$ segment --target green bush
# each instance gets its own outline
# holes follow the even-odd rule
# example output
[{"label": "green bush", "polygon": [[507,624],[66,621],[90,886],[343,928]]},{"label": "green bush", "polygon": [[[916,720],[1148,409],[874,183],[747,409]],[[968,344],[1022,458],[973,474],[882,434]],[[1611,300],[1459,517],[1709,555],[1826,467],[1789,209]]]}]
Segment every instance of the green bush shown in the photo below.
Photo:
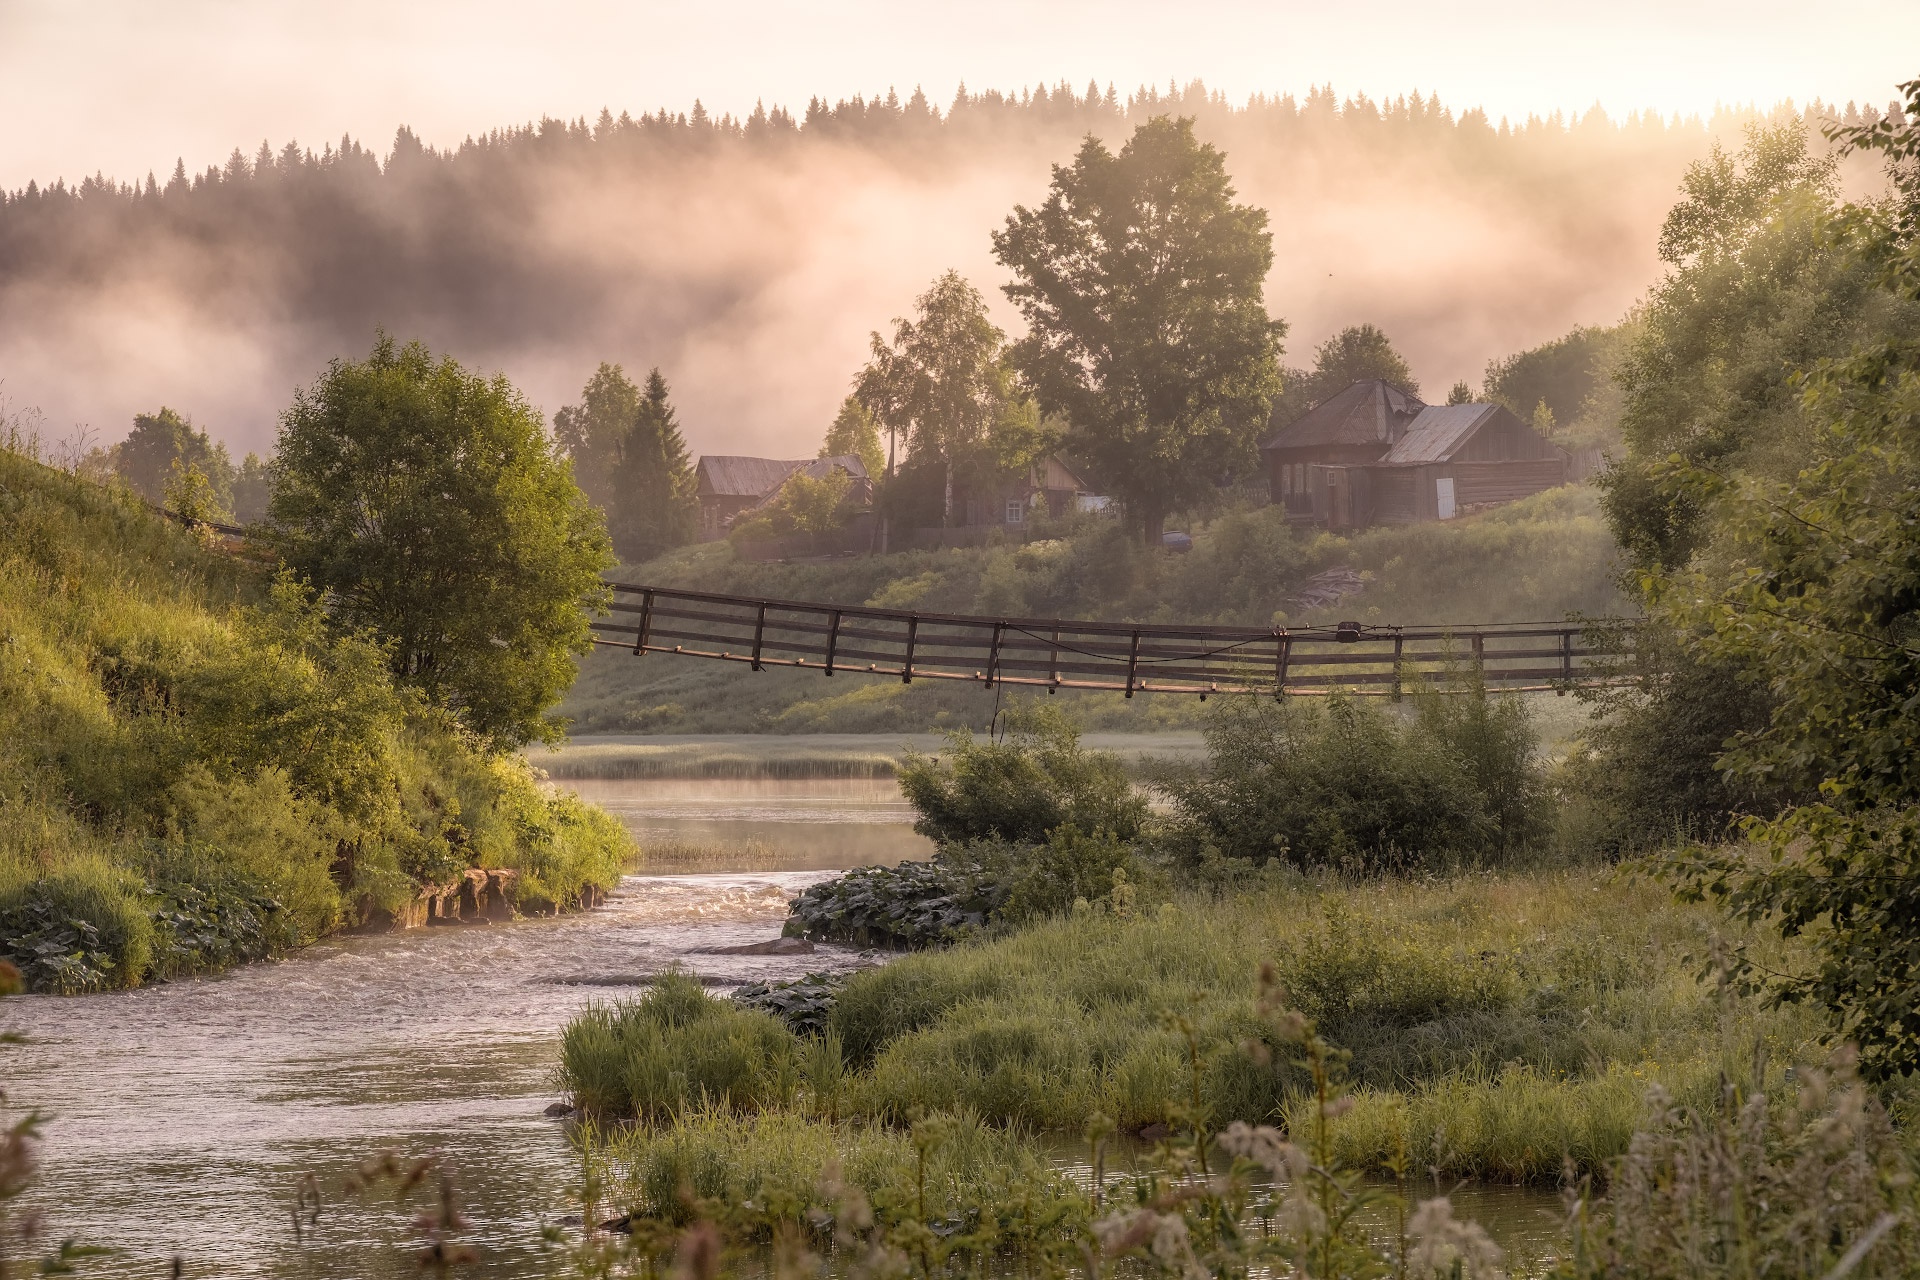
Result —
[{"label": "green bush", "polygon": [[563,1032],[560,1080],[579,1108],[600,1119],[668,1120],[698,1106],[747,1112],[791,1101],[798,1082],[798,1039],[777,1017],[709,996],[695,977],[669,971],[641,999],[590,1008],[570,1022]]},{"label": "green bush", "polygon": [[1038,843],[1063,824],[1128,840],[1136,838],[1146,815],[1146,801],[1134,793],[1120,760],[1112,754],[1083,749],[1077,730],[1064,714],[1042,702],[1024,702],[1007,710],[1004,740],[981,742],[964,729],[951,734],[946,758],[910,753],[900,774],[901,791],[920,813],[914,829],[942,845],[986,840]]},{"label": "green bush", "polygon": [[1193,866],[1221,856],[1258,866],[1270,860],[1302,868],[1327,867],[1355,874],[1445,866],[1508,855],[1540,839],[1546,829],[1547,795],[1523,704],[1470,690],[1424,697],[1411,721],[1399,720],[1376,702],[1350,697],[1222,700],[1207,729],[1209,756],[1203,766],[1165,765],[1155,773],[1155,784],[1169,799],[1173,815],[1172,846]]}]

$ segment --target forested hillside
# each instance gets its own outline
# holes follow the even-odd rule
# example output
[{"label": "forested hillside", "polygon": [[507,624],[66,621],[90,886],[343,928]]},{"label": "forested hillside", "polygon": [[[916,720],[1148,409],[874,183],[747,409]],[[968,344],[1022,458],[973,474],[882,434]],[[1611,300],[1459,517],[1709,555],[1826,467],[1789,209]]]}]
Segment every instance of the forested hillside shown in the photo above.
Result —
[{"label": "forested hillside", "polygon": [[1620,315],[1657,274],[1656,228],[1686,164],[1749,121],[1742,112],[1683,122],[1644,116],[1498,121],[1421,96],[1340,101],[1331,89],[1231,104],[1196,84],[1179,91],[1043,88],[1017,96],[964,93],[943,109],[913,93],[715,119],[698,109],[504,128],[437,154],[401,127],[387,151],[355,139],[247,144],[220,170],[35,183],[0,200],[0,373],[13,406],[41,409],[53,435],[85,422],[111,443],[137,414],[167,403],[241,455],[264,447],[288,389],[338,351],[363,349],[377,324],[511,377],[551,414],[603,359],[662,368],[674,384],[693,451],[788,454],[817,440],[864,354],[867,339],[942,270],[956,267],[1002,309],[988,237],[1015,203],[1034,199],[1087,132],[1115,142],[1154,114],[1193,115],[1200,137],[1225,151],[1241,199],[1269,211],[1275,239],[1266,306],[1289,325],[1296,353],[1358,318],[1384,325],[1430,385],[1478,375],[1488,360]]}]

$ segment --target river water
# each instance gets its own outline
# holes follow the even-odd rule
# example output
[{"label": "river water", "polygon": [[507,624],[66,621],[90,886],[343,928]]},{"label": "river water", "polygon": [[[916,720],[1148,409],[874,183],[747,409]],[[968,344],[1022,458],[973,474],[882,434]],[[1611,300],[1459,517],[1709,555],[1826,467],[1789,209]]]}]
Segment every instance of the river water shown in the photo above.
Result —
[{"label": "river water", "polygon": [[[399,1258],[408,1216],[388,1200],[341,1200],[333,1191],[359,1161],[392,1149],[410,1157],[439,1151],[452,1163],[484,1262],[477,1275],[545,1275],[539,1224],[563,1212],[573,1165],[561,1126],[540,1114],[558,1096],[552,1080],[559,1029],[574,1012],[676,962],[719,985],[873,963],[847,948],[794,957],[712,956],[703,950],[777,937],[792,894],[839,868],[918,854],[923,846],[891,783],[855,792],[840,782],[762,784],[721,780],[698,785],[653,782],[583,785],[645,836],[704,822],[703,840],[748,839],[792,852],[797,869],[705,875],[627,877],[602,909],[563,918],[335,939],[285,959],[210,978],[79,998],[23,997],[0,1003],[0,1025],[27,1033],[32,1043],[1,1056],[9,1098],[49,1113],[37,1203],[49,1213],[49,1237],[74,1236],[122,1250],[88,1274],[162,1276],[177,1254],[189,1275],[365,1276],[369,1257]],[[295,1179],[312,1171],[329,1198],[312,1238],[296,1248],[288,1221]]]},{"label": "river water", "polygon": [[[647,839],[752,842],[777,852],[780,869],[727,874],[628,876],[603,908],[565,918],[334,939],[285,959],[210,978],[96,996],[15,998],[0,1004],[0,1027],[26,1032],[32,1043],[0,1056],[8,1098],[48,1113],[40,1184],[29,1199],[48,1214],[47,1237],[74,1236],[119,1250],[86,1274],[163,1277],[178,1256],[185,1275],[340,1277],[417,1274],[409,1257],[411,1211],[386,1196],[342,1197],[339,1187],[358,1162],[390,1150],[409,1158],[437,1152],[456,1171],[462,1206],[483,1262],[465,1274],[537,1278],[555,1270],[540,1244],[541,1225],[566,1213],[576,1168],[561,1126],[541,1113],[558,1096],[553,1080],[559,1030],[573,1012],[677,963],[716,985],[871,965],[876,958],[837,947],[798,957],[715,956],[706,950],[776,937],[792,894],[840,868],[925,854],[891,781],[833,780],[576,783]],[[1550,1236],[1546,1198],[1491,1189],[1467,1194],[1505,1243],[1534,1254]],[[311,1172],[325,1196],[317,1226],[297,1245],[289,1220],[296,1180]]]}]

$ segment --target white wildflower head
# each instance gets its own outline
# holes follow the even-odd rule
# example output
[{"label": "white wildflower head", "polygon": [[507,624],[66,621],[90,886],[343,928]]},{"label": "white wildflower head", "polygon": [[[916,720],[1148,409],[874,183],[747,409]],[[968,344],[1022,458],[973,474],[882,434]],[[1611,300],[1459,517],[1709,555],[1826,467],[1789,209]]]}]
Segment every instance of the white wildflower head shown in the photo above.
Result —
[{"label": "white wildflower head", "polygon": [[1408,1253],[1406,1273],[1412,1280],[1443,1280],[1458,1275],[1463,1280],[1505,1280],[1504,1254],[1477,1223],[1454,1218],[1449,1199],[1442,1197],[1420,1203],[1408,1223],[1408,1233],[1413,1242]]}]

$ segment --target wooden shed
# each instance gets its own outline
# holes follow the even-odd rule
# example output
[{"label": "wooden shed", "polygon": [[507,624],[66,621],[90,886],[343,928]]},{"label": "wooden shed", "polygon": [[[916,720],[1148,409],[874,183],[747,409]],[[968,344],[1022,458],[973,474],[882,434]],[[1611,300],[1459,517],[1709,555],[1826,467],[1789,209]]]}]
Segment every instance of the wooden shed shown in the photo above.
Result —
[{"label": "wooden shed", "polygon": [[1261,448],[1268,465],[1271,501],[1284,506],[1289,519],[1338,529],[1447,519],[1564,484],[1568,477],[1568,455],[1502,406],[1484,403],[1433,407],[1381,380],[1364,380],[1328,399],[1270,438]]},{"label": "wooden shed", "polygon": [[1383,457],[1371,467],[1368,524],[1399,524],[1446,519],[1527,496],[1566,483],[1569,456],[1504,407],[1490,403],[1425,407]]}]

